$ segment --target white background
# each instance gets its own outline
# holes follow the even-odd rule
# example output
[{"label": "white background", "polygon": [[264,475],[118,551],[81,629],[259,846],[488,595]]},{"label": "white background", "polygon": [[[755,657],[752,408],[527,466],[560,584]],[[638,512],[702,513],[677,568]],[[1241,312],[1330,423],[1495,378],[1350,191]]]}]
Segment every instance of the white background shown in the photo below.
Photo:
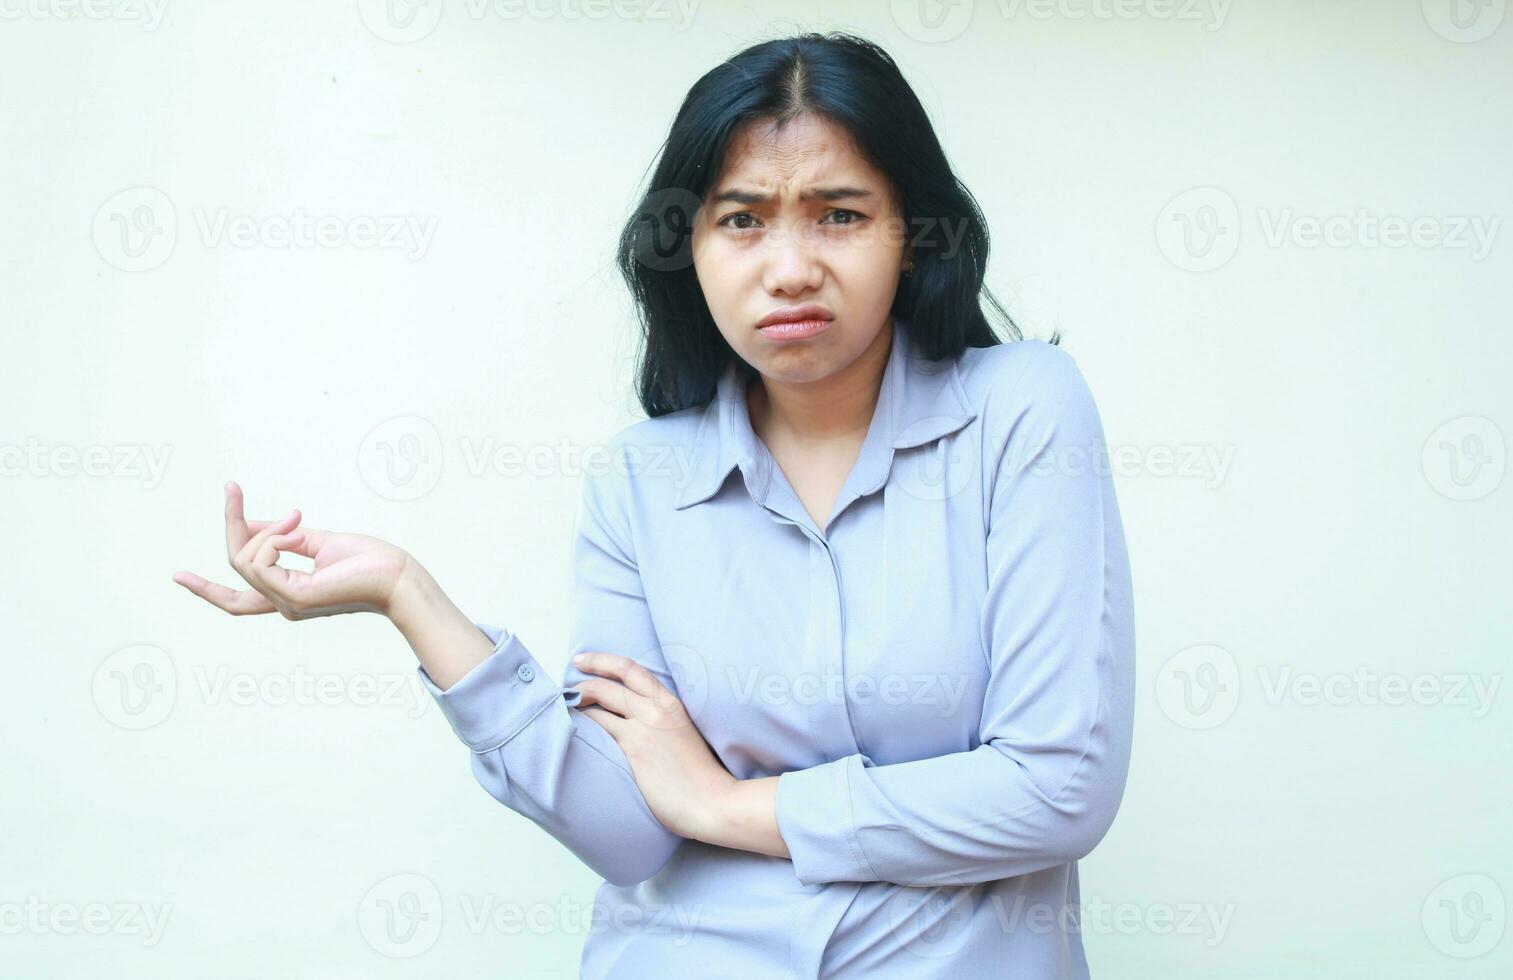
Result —
[{"label": "white background", "polygon": [[[640,416],[632,393],[633,314],[611,262],[614,239],[684,93],[700,74],[747,44],[802,28],[857,30],[890,50],[916,88],[994,233],[990,284],[1035,338],[1059,328],[1094,390],[1111,444],[1134,572],[1140,684],[1133,767],[1119,820],[1081,870],[1087,951],[1097,977],[1495,977],[1513,973],[1510,694],[1500,688],[1510,642],[1510,385],[1513,33],[1501,0],[1451,16],[1449,1],[926,3],[638,3],[469,9],[468,0],[429,0],[406,29],[369,3],[173,3],[163,6],[0,0],[0,444],[7,683],[0,687],[0,971],[9,976],[559,977],[575,974],[597,877],[536,826],[490,799],[471,778],[467,752],[414,681],[414,655],[386,620],[351,616],[307,622],[225,616],[170,581],[179,568],[240,586],[224,555],[222,483],[242,482],[250,518],[303,510],[307,524],[380,535],[415,553],[468,614],[514,628],[551,672],[563,668],[569,547],[583,451]],[[409,943],[385,948],[383,914],[411,894],[422,917]],[[333,219],[327,242],[280,244],[282,227],[300,214]],[[364,222],[431,230],[398,248],[365,245]],[[1382,223],[1417,224],[1417,242],[1379,245]],[[285,688],[301,676],[329,685],[324,704]],[[1381,704],[1382,683],[1404,685],[1406,703]],[[535,451],[525,472],[494,451]]]}]

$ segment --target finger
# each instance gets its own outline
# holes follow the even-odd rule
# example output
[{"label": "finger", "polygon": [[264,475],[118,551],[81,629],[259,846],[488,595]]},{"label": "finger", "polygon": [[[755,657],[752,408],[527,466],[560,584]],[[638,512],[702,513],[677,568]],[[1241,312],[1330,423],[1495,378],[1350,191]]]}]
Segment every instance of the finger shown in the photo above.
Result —
[{"label": "finger", "polygon": [[277,568],[277,562],[280,552],[287,551],[294,551],[296,546],[304,536],[302,530],[296,530],[292,532],[281,534],[276,534],[266,537],[253,560],[255,565],[264,568]]},{"label": "finger", "polygon": [[276,535],[292,531],[299,520],[299,512],[297,507],[282,519],[265,527],[257,534],[250,537],[232,561],[233,566],[249,585],[271,596],[270,577],[267,573],[267,567],[257,565],[256,560],[259,552],[267,539]]},{"label": "finger", "polygon": [[595,706],[581,709],[582,713],[596,722],[612,736],[618,740],[628,722],[624,719],[601,707]]},{"label": "finger", "polygon": [[274,533],[273,529],[280,526],[281,522],[265,528],[251,539],[247,548],[258,548],[251,558],[251,570],[255,579],[253,583],[258,590],[289,607],[295,604],[291,582],[291,571],[277,565],[281,550],[291,550],[283,546],[300,538],[301,532],[296,530],[285,533]]},{"label": "finger", "polygon": [[296,531],[286,534],[274,534],[265,538],[253,560],[262,588],[273,597],[288,602],[292,600],[289,579],[291,571],[276,565],[281,551],[293,549],[289,546],[301,538],[301,532]]},{"label": "finger", "polygon": [[272,537],[293,532],[298,525],[301,515],[296,507],[279,520],[267,524],[255,534],[251,535],[238,553],[238,557],[248,563],[254,563],[265,542]]},{"label": "finger", "polygon": [[[305,557],[314,558],[325,542],[331,532],[303,525],[299,528],[304,536],[303,540],[291,547],[280,549],[292,551]],[[248,520],[246,525],[252,534],[256,534],[274,522],[263,520]]]},{"label": "finger", "polygon": [[583,699],[602,706],[623,718],[638,717],[642,699],[616,681],[600,678],[591,678],[575,685],[576,689],[584,692]]},{"label": "finger", "polygon": [[207,580],[195,574],[187,572],[178,572],[172,577],[175,582],[214,605],[233,615],[248,615],[275,612],[276,608],[263,594],[251,589],[236,590]]},{"label": "finger", "polygon": [[234,481],[229,481],[224,485],[225,497],[225,514],[227,553],[228,560],[233,562],[246,543],[250,535],[243,513],[243,497],[241,489]]},{"label": "finger", "polygon": [[584,671],[615,678],[636,694],[655,700],[673,693],[645,666],[628,657],[606,652],[586,652],[574,657],[574,664]]}]

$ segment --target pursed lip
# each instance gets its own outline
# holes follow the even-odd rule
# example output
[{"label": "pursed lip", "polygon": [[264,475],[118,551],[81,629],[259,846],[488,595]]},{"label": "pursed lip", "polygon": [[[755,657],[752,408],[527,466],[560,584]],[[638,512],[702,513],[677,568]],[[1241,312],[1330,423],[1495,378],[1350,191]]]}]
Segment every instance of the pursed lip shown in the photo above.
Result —
[{"label": "pursed lip", "polygon": [[834,320],[834,314],[827,308],[819,304],[810,303],[798,306],[781,308],[772,312],[762,319],[756,326],[759,328],[775,324],[817,320]]}]

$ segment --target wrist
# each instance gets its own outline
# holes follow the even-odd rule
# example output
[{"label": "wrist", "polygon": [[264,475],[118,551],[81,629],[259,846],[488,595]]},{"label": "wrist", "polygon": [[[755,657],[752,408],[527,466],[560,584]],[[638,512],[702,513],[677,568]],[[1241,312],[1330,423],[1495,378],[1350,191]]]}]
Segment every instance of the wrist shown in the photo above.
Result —
[{"label": "wrist", "polygon": [[701,842],[717,846],[730,846],[739,817],[743,781],[726,773],[723,778],[716,786],[702,794],[695,816],[692,837]]},{"label": "wrist", "polygon": [[384,613],[402,633],[440,593],[434,580],[420,563],[406,552],[402,567],[390,590]]}]

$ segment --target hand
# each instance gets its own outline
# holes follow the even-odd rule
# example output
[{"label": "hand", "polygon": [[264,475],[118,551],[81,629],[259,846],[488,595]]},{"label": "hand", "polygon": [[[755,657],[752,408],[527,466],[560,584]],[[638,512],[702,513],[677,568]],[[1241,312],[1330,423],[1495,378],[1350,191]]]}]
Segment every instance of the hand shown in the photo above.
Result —
[{"label": "hand", "polygon": [[583,671],[601,675],[574,685],[582,694],[577,707],[614,737],[625,754],[637,784],[654,815],[666,828],[686,838],[704,839],[720,803],[738,782],[722,765],[699,732],[681,701],[643,666],[626,657],[609,653],[584,653],[573,659]]},{"label": "hand", "polygon": [[[332,532],[307,527],[296,530],[302,517],[297,508],[277,522],[244,520],[242,490],[235,482],[227,482],[225,514],[227,551],[230,564],[253,588],[235,590],[188,572],[176,572],[172,580],[234,616],[279,612],[288,621],[361,611],[387,614],[390,599],[399,583],[419,567],[405,551],[379,539],[359,534]],[[289,551],[314,559],[314,572],[287,569],[276,565],[281,551]]]}]

